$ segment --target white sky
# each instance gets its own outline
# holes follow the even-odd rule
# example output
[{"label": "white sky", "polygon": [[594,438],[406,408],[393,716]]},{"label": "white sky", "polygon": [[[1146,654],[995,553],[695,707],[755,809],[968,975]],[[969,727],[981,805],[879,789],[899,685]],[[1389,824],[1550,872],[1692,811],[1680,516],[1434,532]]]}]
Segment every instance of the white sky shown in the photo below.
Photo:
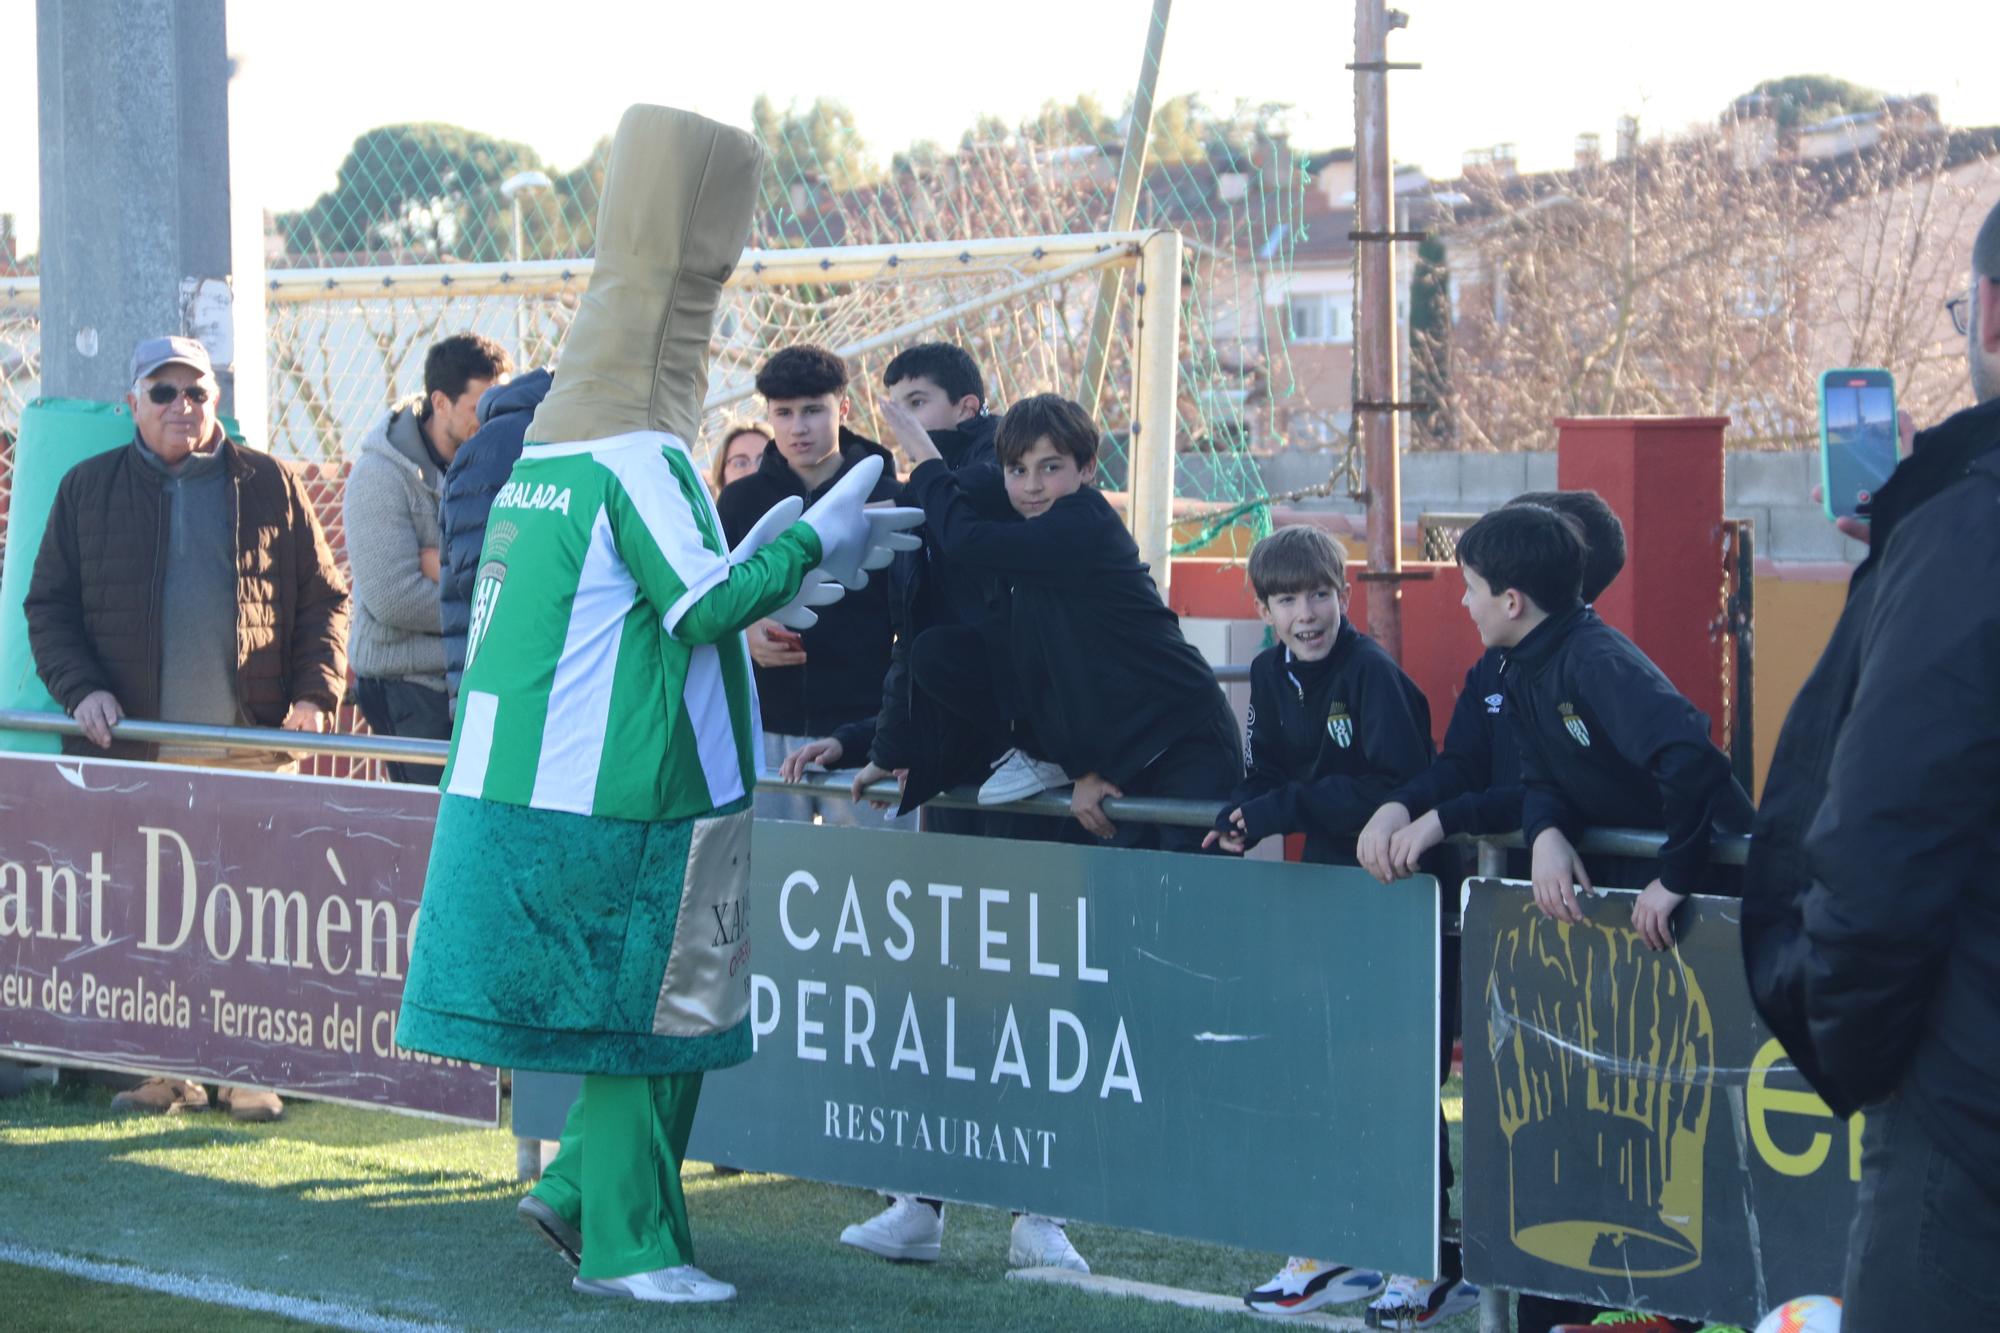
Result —
[{"label": "white sky", "polygon": [[[847,101],[876,160],[920,137],[952,143],[981,111],[1015,122],[1048,99],[1093,92],[1115,113],[1135,81],[1152,0],[1028,0],[959,4],[946,0],[755,0],[751,3],[487,0],[476,5],[350,0],[335,6],[228,0],[229,45],[244,58],[250,146],[265,207],[298,208],[328,188],[351,140],[370,127],[407,120],[444,120],[529,143],[560,168],[576,165],[631,101],[665,102],[745,125],[756,92],[803,105],[822,94]],[[1424,70],[1392,76],[1391,142],[1395,157],[1449,178],[1467,149],[1513,141],[1525,170],[1566,164],[1578,132],[1597,131],[1609,148],[1619,114],[1638,113],[1647,133],[1707,120],[1762,77],[1825,72],[1891,92],[1935,92],[1948,123],[2000,124],[2000,78],[1980,75],[1993,56],[1966,0],[1905,0],[1892,7],[1852,0],[1683,0],[1675,7],[1564,0],[1401,0],[1412,26],[1391,36],[1391,59],[1423,61]],[[1352,0],[1177,0],[1158,86],[1162,98],[1193,90],[1220,108],[1244,100],[1292,102],[1294,143],[1313,150],[1352,142]],[[0,70],[0,212],[14,212],[27,250],[38,231],[34,0],[0,0],[0,31],[15,35]]]}]

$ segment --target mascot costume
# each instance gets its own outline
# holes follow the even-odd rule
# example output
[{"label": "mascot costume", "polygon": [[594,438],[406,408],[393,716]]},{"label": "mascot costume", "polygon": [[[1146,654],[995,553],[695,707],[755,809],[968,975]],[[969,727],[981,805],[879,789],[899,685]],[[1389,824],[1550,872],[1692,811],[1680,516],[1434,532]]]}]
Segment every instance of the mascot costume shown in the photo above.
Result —
[{"label": "mascot costume", "polygon": [[686,112],[638,105],[624,115],[611,148],[596,236],[596,268],[566,343],[556,386],[536,412],[520,460],[493,504],[475,589],[463,683],[398,1034],[403,1047],[483,1064],[585,1075],[556,1157],[519,1211],[577,1266],[576,1291],[652,1301],[726,1301],[735,1290],[696,1269],[679,1174],[704,1074],[750,1058],[747,882],[758,712],[742,628],[766,615],[797,627],[916,541],[920,510],[862,508],[881,465],[859,466],[807,513],[797,498],[777,507],[731,552],[689,447],[702,419],[710,329],[724,283],[746,243],[764,155],[751,136]]}]

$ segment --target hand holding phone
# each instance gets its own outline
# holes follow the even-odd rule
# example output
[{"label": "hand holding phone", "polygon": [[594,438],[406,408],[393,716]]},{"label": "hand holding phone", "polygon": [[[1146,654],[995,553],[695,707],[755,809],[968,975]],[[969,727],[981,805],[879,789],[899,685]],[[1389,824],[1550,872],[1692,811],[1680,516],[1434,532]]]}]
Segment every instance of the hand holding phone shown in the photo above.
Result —
[{"label": "hand holding phone", "polygon": [[1821,500],[1830,520],[1867,518],[1875,496],[1897,466],[1899,431],[1893,377],[1884,369],[1849,368],[1828,370],[1819,377]]}]

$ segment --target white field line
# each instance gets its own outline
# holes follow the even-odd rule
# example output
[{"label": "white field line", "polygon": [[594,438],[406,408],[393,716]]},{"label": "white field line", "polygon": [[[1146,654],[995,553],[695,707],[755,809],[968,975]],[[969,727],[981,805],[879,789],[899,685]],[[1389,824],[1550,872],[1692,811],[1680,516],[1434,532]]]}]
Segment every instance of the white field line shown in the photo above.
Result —
[{"label": "white field line", "polygon": [[1270,1315],[1250,1310],[1241,1299],[1107,1276],[1053,1268],[1010,1269],[1005,1276],[1014,1280],[1062,1286],[1108,1295],[1139,1299],[1217,1313],[1242,1315],[1250,1319],[1280,1323],[1294,1327],[1340,1330],[1344,1333],[1369,1333],[1362,1319],[1311,1312],[1300,1314]]},{"label": "white field line", "polygon": [[198,1301],[366,1333],[450,1333],[450,1325],[408,1320],[378,1314],[346,1304],[268,1293],[221,1280],[155,1271],[131,1265],[79,1259],[53,1251],[31,1248],[0,1241],[0,1262],[59,1273],[98,1282],[137,1288]]}]

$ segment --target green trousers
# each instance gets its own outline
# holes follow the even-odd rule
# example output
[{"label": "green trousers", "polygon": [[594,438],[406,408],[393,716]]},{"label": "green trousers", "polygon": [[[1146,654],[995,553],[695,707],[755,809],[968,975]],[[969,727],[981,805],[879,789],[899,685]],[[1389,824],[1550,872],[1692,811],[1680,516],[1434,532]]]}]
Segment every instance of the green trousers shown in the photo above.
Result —
[{"label": "green trousers", "polygon": [[601,1280],[694,1263],[694,1253],[680,1176],[703,1079],[701,1072],[654,1076],[588,1075],[567,1119],[558,1151],[532,1192],[582,1232],[581,1277]]}]

